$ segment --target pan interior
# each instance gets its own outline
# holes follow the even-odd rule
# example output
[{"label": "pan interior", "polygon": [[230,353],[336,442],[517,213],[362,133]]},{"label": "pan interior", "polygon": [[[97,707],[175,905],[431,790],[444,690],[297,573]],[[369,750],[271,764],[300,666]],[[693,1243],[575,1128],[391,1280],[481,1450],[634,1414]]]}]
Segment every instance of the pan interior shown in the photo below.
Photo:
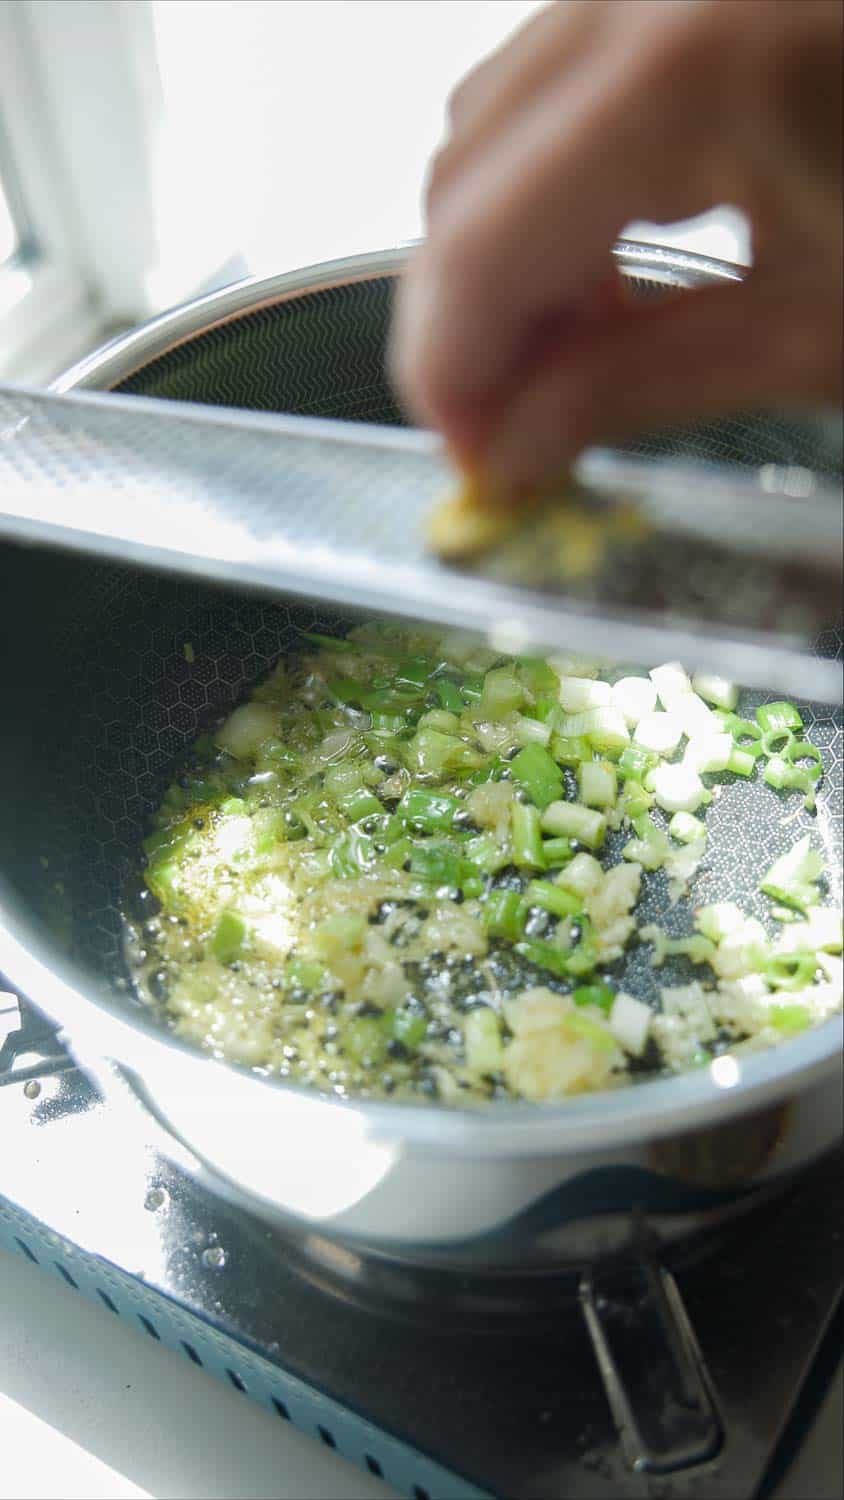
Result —
[{"label": "pan interior", "polygon": [[[143,830],[188,746],[283,655],[296,649],[300,630],[332,630],[345,624],[318,604],[292,606],[59,555],[7,546],[0,550],[0,638],[4,643],[6,710],[0,747],[0,866],[14,902],[86,969],[112,981],[115,1008],[132,1009],[122,975],[119,904],[137,860]],[[153,359],[118,388],[143,395],[383,422],[401,421],[382,370],[392,279],[375,277],[261,307],[196,336]],[[693,887],[693,902],[733,899],[751,914],[766,914],[755,885],[773,858],[811,828],[824,848],[832,887],[841,885],[842,729],[840,709],[803,704],[806,730],[824,757],[825,778],[816,818],[801,812],[759,781],[727,783],[707,815],[710,857]],[[639,451],[664,451],[751,463],[800,463],[831,472],[840,470],[840,446],[827,423],[750,416],[694,430],[657,435],[637,444]],[[669,907],[666,887],[656,878],[639,910],[641,921],[658,919],[677,933],[689,922],[686,906]],[[620,976],[625,987],[647,996],[655,986],[646,948],[632,948]],[[816,641],[819,654],[841,658],[841,634],[832,627]],[[661,972],[662,983],[679,982],[685,971],[681,962]],[[747,693],[739,709],[749,713],[765,695]]]}]

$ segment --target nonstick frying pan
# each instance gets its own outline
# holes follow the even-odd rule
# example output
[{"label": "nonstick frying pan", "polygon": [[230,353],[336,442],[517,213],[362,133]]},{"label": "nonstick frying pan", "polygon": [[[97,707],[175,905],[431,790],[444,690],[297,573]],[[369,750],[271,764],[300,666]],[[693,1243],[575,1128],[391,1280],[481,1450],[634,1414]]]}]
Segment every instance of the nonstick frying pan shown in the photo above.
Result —
[{"label": "nonstick frying pan", "polygon": [[[0,972],[60,1024],[73,1050],[106,1088],[127,1083],[231,1193],[303,1233],[311,1231],[395,1255],[447,1265],[548,1264],[619,1246],[636,1205],[668,1234],[685,1234],[743,1205],[837,1141],[841,1128],[840,1018],[765,1053],[746,1057],[728,1088],[707,1070],[542,1108],[504,1104],[483,1112],[367,1103],[337,1104],[196,1055],[132,998],[121,958],[119,904],[131,882],[144,825],[191,741],[297,642],[299,630],[346,624],[319,603],[289,605],[40,550],[4,545],[0,551],[0,638],[4,642],[5,688],[0,767]],[[390,252],[230,288],[157,320],[86,360],[59,383],[59,389],[94,388],[193,401],[384,422],[401,420],[382,371],[391,291],[403,254]],[[816,818],[800,813],[761,783],[727,785],[708,815],[711,857],[695,888],[696,900],[732,899],[761,916],[758,875],[810,825],[825,850],[830,883],[841,886],[842,730],[840,710],[804,704],[804,719],[824,758],[825,777]],[[744,462],[798,463],[835,473],[841,454],[824,423],[752,417],[652,439],[651,448]],[[618,256],[644,294],[736,276],[734,269],[691,256],[628,244]],[[654,881],[642,918],[681,924],[685,914]],[[623,983],[644,995],[654,990],[646,949],[631,950]],[[840,659],[841,638],[833,621],[815,649]],[[744,696],[744,710],[763,700],[759,693]]]}]

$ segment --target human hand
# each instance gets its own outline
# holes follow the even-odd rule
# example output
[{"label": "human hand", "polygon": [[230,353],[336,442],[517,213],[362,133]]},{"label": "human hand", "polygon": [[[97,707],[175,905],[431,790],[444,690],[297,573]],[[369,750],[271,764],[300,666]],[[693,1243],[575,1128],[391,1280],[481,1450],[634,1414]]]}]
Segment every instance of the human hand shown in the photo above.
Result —
[{"label": "human hand", "polygon": [[[534,482],[572,459],[583,445],[732,410],[840,400],[842,377],[842,8],[838,0],[557,0],[465,79],[450,101],[450,138],[433,163],[427,195],[428,240],[412,259],[398,297],[389,359],[396,386],[416,419],[439,428],[462,466],[506,485]],[[612,248],[623,226],[636,218],[669,223],[707,210],[727,202],[745,211],[752,227],[755,264],[745,279],[654,301],[633,302],[614,266]]]}]

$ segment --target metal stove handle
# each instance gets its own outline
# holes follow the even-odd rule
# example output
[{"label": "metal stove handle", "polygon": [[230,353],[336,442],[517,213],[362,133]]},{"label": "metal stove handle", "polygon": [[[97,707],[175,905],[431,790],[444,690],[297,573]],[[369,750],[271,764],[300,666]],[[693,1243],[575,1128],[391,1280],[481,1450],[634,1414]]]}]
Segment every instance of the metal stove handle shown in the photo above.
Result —
[{"label": "metal stove handle", "polygon": [[582,1278],[580,1289],[581,1306],[626,1461],[635,1472],[657,1476],[672,1474],[714,1461],[724,1445],[724,1428],[704,1361],[674,1277],[660,1262],[652,1245],[641,1245],[633,1280],[620,1295],[618,1283],[597,1267]]}]

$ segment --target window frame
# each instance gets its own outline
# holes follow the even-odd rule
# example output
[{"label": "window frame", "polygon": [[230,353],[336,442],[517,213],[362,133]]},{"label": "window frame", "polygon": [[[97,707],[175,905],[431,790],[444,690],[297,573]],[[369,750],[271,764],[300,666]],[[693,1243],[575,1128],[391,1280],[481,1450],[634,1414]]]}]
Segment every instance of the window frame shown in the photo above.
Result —
[{"label": "window frame", "polygon": [[[26,224],[26,238],[15,258],[0,270],[0,374],[37,382],[49,378],[112,332],[133,326],[162,309],[150,298],[149,277],[157,262],[155,183],[155,158],[163,112],[152,3],[143,0],[0,0],[0,119],[11,169],[8,173],[19,222]],[[237,258],[213,259],[210,251],[206,263],[188,266],[183,284],[174,288],[174,299],[189,298],[244,272]]]},{"label": "window frame", "polygon": [[0,268],[0,375],[36,380],[67,355],[97,327],[96,300],[73,234],[71,209],[58,167],[48,115],[44,109],[27,24],[27,5],[4,0],[0,4],[0,56],[2,60],[2,89],[0,93],[0,140],[4,188],[20,238],[15,254]]}]

